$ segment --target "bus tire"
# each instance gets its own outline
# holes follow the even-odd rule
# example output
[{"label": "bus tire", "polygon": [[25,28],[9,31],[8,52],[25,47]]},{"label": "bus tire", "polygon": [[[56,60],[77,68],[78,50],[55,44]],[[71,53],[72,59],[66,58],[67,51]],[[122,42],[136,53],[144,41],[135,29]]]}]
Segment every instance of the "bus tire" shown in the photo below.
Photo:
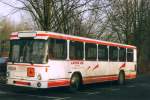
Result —
[{"label": "bus tire", "polygon": [[70,90],[71,92],[75,92],[79,90],[80,88],[81,90],[82,81],[82,77],[78,74],[76,73],[72,75],[70,82]]},{"label": "bus tire", "polygon": [[118,84],[120,85],[124,85],[125,83],[125,75],[124,71],[120,71],[119,73],[118,80]]}]

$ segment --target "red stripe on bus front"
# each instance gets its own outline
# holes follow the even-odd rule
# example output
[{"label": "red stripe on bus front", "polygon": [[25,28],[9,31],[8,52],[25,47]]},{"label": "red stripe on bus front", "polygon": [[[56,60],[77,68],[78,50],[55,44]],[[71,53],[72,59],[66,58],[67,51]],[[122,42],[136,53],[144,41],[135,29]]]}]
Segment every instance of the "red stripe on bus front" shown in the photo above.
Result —
[{"label": "red stripe on bus front", "polygon": [[32,84],[29,82],[18,81],[14,81],[14,84],[25,85],[29,86],[30,85]]},{"label": "red stripe on bus front", "polygon": [[10,65],[16,65],[22,67],[26,66],[30,66],[43,67],[48,67],[43,65],[42,65],[30,64],[32,65],[26,64],[7,64]]}]

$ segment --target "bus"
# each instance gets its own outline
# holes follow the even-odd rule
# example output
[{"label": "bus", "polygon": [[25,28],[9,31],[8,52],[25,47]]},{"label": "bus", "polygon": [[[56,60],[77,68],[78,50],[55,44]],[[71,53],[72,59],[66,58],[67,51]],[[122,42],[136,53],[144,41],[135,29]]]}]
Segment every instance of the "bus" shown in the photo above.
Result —
[{"label": "bus", "polygon": [[46,88],[66,86],[73,90],[79,90],[83,85],[101,82],[110,81],[118,81],[119,84],[124,84],[127,79],[132,79],[136,78],[137,66],[137,51],[135,46],[116,43],[87,38],[62,34],[60,33],[41,31],[30,32],[21,32],[13,32],[10,37],[10,47],[9,60],[7,66],[7,84],[10,85],[26,87],[37,88]]}]

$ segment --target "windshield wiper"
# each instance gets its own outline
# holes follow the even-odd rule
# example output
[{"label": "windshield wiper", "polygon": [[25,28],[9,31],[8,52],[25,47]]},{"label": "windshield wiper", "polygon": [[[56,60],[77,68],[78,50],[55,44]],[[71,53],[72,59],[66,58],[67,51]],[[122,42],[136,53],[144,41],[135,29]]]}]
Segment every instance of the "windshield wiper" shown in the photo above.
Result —
[{"label": "windshield wiper", "polygon": [[33,65],[35,63],[32,61],[30,61],[30,64]]}]

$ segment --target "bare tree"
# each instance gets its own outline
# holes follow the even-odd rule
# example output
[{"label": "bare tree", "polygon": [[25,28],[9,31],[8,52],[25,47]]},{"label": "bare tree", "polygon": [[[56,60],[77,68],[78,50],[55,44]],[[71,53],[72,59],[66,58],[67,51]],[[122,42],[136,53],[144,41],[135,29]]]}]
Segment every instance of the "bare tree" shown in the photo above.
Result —
[{"label": "bare tree", "polygon": [[[40,30],[51,31],[59,32],[67,34],[72,34],[85,36],[87,36],[82,34],[89,34],[93,31],[95,33],[100,33],[99,30],[101,28],[94,28],[99,24],[102,19],[100,17],[101,13],[102,14],[100,9],[102,8],[100,4],[99,0],[15,0],[23,5],[22,7],[17,7],[14,5],[10,4],[5,1],[3,1],[3,3],[12,7],[16,9],[24,10],[29,12],[36,24]],[[87,17],[89,18],[86,18]]]}]

